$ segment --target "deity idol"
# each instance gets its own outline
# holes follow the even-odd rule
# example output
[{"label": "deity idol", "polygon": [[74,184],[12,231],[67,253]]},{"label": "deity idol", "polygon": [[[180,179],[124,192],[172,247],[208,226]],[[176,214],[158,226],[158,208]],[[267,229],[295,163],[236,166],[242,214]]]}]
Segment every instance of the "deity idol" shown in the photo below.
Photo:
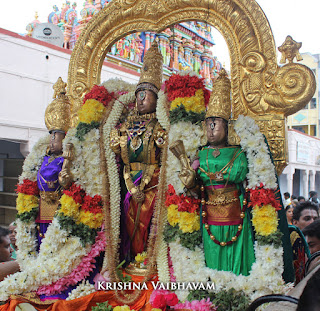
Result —
[{"label": "deity idol", "polygon": [[130,262],[136,255],[146,251],[152,216],[153,216],[159,178],[161,154],[166,138],[166,133],[156,118],[156,111],[158,95],[161,86],[162,78],[162,56],[155,40],[151,47],[145,54],[140,79],[135,91],[136,99],[136,105],[133,114],[129,115],[126,121],[121,125],[119,130],[112,131],[110,138],[112,150],[121,157],[123,168],[123,185],[125,190],[122,196],[121,227],[121,237],[122,243],[120,256]]},{"label": "deity idol", "polygon": [[248,213],[246,209],[245,190],[243,184],[248,172],[248,165],[246,156],[240,146],[229,146],[228,141],[228,123],[231,113],[230,91],[231,85],[224,69],[214,84],[204,123],[205,132],[207,137],[207,144],[201,147],[198,153],[198,159],[193,162],[192,167],[185,165],[179,176],[181,180],[188,189],[193,188],[197,184],[201,184],[202,200],[202,233],[206,264],[209,268],[225,271],[231,271],[237,275],[249,275],[252,263],[255,261],[252,232]]},{"label": "deity idol", "polygon": [[[54,87],[55,91],[54,98],[57,97],[46,109],[45,118],[45,122],[51,136],[50,139],[50,144],[44,157],[40,168],[37,173],[37,184],[40,192],[39,211],[36,220],[38,235],[38,245],[40,245],[49,224],[51,223],[59,205],[59,200],[62,194],[62,190],[70,185],[71,179],[67,171],[66,165],[68,161],[65,164],[62,149],[62,142],[68,129],[70,120],[70,112],[65,107],[69,105],[65,89],[66,85],[60,77],[59,79]],[[69,154],[71,146],[69,144],[67,147]]]}]

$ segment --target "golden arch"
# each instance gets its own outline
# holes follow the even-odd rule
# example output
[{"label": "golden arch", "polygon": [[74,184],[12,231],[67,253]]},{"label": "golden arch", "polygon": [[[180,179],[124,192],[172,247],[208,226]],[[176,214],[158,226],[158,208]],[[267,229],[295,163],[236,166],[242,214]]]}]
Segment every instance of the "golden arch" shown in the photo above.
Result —
[{"label": "golden arch", "polygon": [[180,22],[192,20],[204,21],[218,29],[224,37],[229,49],[231,61],[232,101],[234,119],[240,114],[253,116],[258,122],[262,131],[267,137],[278,167],[278,173],[285,167],[285,117],[301,109],[313,96],[315,89],[315,81],[314,76],[310,69],[300,64],[290,63],[280,68],[277,64],[274,39],[267,19],[259,5],[253,0],[148,0],[113,0],[90,21],[78,40],[72,54],[69,67],[68,80],[68,92],[72,105],[73,115],[77,112],[83,95],[95,84],[100,83],[101,68],[107,52],[115,42],[124,36],[133,32],[145,30],[159,32],[172,25]]}]

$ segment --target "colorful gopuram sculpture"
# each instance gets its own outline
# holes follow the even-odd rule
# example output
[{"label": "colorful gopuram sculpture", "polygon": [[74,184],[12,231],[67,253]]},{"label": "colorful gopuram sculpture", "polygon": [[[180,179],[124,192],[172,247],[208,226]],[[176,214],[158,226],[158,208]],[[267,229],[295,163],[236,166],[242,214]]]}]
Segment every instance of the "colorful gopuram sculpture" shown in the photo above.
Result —
[{"label": "colorful gopuram sculpture", "polygon": [[[222,66],[210,49],[214,44],[211,32],[211,26],[206,23],[195,21],[181,23],[166,29],[159,34],[159,46],[163,57],[163,61],[165,68],[165,74],[168,75],[179,70],[192,70],[201,75],[205,80],[206,86],[210,89],[212,85],[212,80],[218,73]],[[80,19],[77,18],[76,4],[70,5],[70,1],[66,1],[60,12],[55,4],[53,12],[49,13],[48,21],[60,27],[64,35],[64,47],[72,50],[82,31],[90,20],[111,1],[86,1],[80,11]],[[149,49],[155,36],[155,32],[138,32],[124,37],[112,46],[108,55],[117,63],[123,59],[133,63],[137,70],[140,70],[145,51]],[[31,36],[34,27],[35,21],[28,25],[28,36]],[[125,67],[125,62],[122,62]]]}]

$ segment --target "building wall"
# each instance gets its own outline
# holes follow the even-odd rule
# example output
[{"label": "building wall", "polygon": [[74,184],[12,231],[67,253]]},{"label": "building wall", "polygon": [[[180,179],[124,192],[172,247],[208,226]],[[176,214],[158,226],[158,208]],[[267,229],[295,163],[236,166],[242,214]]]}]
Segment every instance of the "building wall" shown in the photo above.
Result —
[{"label": "building wall", "polygon": [[297,196],[301,195],[307,197],[310,191],[314,190],[320,193],[320,185],[319,181],[320,175],[320,139],[307,135],[295,130],[289,128],[288,133],[288,151],[289,159],[288,165],[284,170],[279,179],[280,181],[280,189],[282,193],[288,192]]},{"label": "building wall", "polygon": [[[19,142],[24,155],[28,153],[37,140],[47,132],[44,122],[44,113],[47,105],[51,103],[53,94],[52,86],[57,80],[59,76],[67,83],[68,69],[71,51],[48,44],[35,39],[21,36],[17,34],[0,28],[0,78],[1,82],[0,87],[1,96],[0,133],[0,139]],[[139,74],[133,70],[110,63],[105,61],[101,75],[101,81],[111,78],[120,78],[128,82],[137,83],[139,78]]]},{"label": "building wall", "polygon": [[316,78],[317,84],[316,90],[314,95],[311,101],[307,104],[305,108],[292,115],[288,117],[288,124],[289,128],[296,129],[309,135],[315,136],[320,138],[319,119],[320,119],[319,114],[320,111],[319,106],[319,71],[320,65],[319,58],[319,54],[315,54],[303,53],[302,55],[303,59],[301,63],[309,67],[314,73]]}]

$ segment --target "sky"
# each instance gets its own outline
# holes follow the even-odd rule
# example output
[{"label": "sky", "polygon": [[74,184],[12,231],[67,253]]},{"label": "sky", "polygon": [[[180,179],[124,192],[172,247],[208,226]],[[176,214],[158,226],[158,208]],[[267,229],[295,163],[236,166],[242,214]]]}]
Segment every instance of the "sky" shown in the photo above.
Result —
[{"label": "sky", "polygon": [[[309,52],[313,54],[320,53],[320,0],[256,0],[265,13],[268,19],[275,38],[276,47],[280,46],[284,41],[287,35],[291,35],[295,41],[302,42],[302,47],[299,52]],[[53,11],[53,5],[57,5],[59,9],[66,0],[19,0],[11,1],[7,0],[2,2],[2,7],[0,11],[0,27],[12,31],[22,34],[26,32],[26,25],[34,20],[36,10],[39,16],[38,19],[41,22],[47,22],[48,14]],[[216,45],[213,53],[217,56],[220,61],[228,67],[229,61],[228,51],[223,37],[216,30],[213,35]],[[78,15],[83,6],[84,0],[70,0],[70,3],[77,2],[77,6]]]}]

